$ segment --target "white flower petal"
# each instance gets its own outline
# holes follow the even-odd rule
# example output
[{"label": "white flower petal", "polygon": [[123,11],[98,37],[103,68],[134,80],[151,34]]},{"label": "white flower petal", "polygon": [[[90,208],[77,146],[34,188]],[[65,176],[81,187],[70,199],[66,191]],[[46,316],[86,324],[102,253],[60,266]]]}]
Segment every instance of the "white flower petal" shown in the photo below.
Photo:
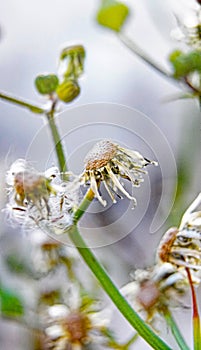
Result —
[{"label": "white flower petal", "polygon": [[103,206],[106,206],[107,202],[104,200],[102,198],[98,191],[97,183],[93,172],[94,171],[90,172],[90,176],[91,186],[92,191],[93,191],[95,196],[100,202]]},{"label": "white flower petal", "polygon": [[56,319],[61,319],[67,317],[69,313],[69,309],[65,305],[61,304],[55,304],[57,305],[50,306],[48,309],[48,313],[51,318]]},{"label": "white flower petal", "polygon": [[59,325],[53,325],[51,326],[50,326],[45,329],[45,333],[47,334],[49,338],[53,340],[57,339],[62,336],[63,336],[64,332],[62,327]]},{"label": "white flower petal", "polygon": [[107,171],[110,177],[110,178],[118,189],[129,199],[131,200],[135,200],[135,198],[130,195],[123,187],[116,176],[112,171],[110,167],[108,166],[106,166]]}]

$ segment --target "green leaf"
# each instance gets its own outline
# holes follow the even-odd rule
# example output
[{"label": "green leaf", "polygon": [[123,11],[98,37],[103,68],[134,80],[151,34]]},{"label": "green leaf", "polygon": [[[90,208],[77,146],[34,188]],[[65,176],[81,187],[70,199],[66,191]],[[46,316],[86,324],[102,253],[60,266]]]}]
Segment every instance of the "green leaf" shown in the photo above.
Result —
[{"label": "green leaf", "polygon": [[57,87],[59,83],[59,80],[57,76],[53,74],[48,74],[50,75],[41,75],[37,76],[35,80],[35,84],[36,88],[40,94],[45,95],[51,94],[51,93],[55,92]]},{"label": "green leaf", "polygon": [[189,53],[184,53],[178,50],[175,50],[169,57],[169,59],[173,66],[174,72],[174,76],[177,80],[181,78],[186,77],[191,73],[192,73],[196,71],[201,74],[201,52],[199,51],[193,51]]},{"label": "green leaf", "polygon": [[12,291],[6,288],[2,287],[0,287],[0,310],[1,314],[5,316],[10,317],[22,316],[24,312],[24,308],[21,300],[17,294],[16,294]]},{"label": "green leaf", "polygon": [[124,4],[118,1],[114,0],[102,0],[102,3],[100,8],[98,11],[97,16],[96,18],[98,23],[103,26],[107,27],[115,31],[119,32],[129,14],[129,10],[127,6]]}]

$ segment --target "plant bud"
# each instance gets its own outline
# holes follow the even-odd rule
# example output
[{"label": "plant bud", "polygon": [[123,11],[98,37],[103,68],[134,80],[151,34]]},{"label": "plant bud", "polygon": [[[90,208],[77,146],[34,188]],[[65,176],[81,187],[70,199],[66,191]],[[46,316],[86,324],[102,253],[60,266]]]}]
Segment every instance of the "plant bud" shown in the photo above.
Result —
[{"label": "plant bud", "polygon": [[36,88],[40,94],[44,95],[48,95],[54,92],[55,92],[56,89],[59,83],[59,80],[57,76],[53,74],[48,74],[50,75],[41,75],[37,76],[35,80],[35,84]]},{"label": "plant bud", "polygon": [[64,102],[67,103],[71,102],[72,101],[78,96],[80,92],[80,88],[76,81],[72,80],[64,80],[58,87],[56,91],[59,99]]},{"label": "plant bud", "polygon": [[81,45],[72,45],[74,46],[70,46],[63,49],[60,56],[60,61],[62,65],[63,67],[64,65],[64,70],[63,74],[64,78],[76,78],[80,76],[83,72],[84,68],[85,48]]}]

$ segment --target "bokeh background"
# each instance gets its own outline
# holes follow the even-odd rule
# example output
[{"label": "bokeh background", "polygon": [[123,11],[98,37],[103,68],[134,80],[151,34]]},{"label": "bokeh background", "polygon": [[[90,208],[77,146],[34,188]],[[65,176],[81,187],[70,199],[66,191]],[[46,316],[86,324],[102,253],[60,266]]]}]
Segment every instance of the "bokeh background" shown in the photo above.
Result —
[{"label": "bokeh background", "polygon": [[[64,108],[81,107],[68,114],[69,118],[80,118],[83,105],[100,103],[124,105],[138,110],[150,118],[163,133],[169,144],[178,167],[182,164],[186,170],[187,184],[182,190],[185,194],[181,207],[175,212],[182,215],[182,209],[187,207],[200,190],[200,126],[200,114],[197,101],[187,99],[174,100],[174,96],[182,92],[181,88],[160,76],[122,45],[115,34],[97,25],[94,17],[100,1],[83,0],[66,1],[60,0],[56,2],[50,1],[0,0],[0,76],[1,90],[40,103],[44,102],[34,89],[34,79],[39,73],[56,72],[60,50],[64,43],[82,43],[87,51],[84,77],[81,80],[81,96],[69,106],[60,106]],[[141,223],[125,237],[112,245],[96,249],[97,255],[103,259],[115,281],[120,286],[129,281],[129,273],[136,268],[143,268],[153,263],[156,247],[170,220],[154,233],[150,235],[150,226],[160,199],[162,182],[161,176],[156,175],[156,171],[151,172],[150,178],[151,188],[151,199],[145,216]],[[169,52],[181,46],[170,37],[170,32],[176,25],[174,13],[184,9],[175,6],[173,1],[164,2],[143,0],[139,2],[126,1],[132,12],[125,26],[125,32],[156,60],[167,69],[171,69],[168,63]],[[3,185],[5,172],[15,159],[26,157],[28,148],[44,122],[41,118],[15,106],[2,102],[0,108],[1,124],[0,133],[1,189]],[[6,251],[15,247],[19,251],[24,242],[23,236],[18,230],[9,228],[1,213],[1,251],[2,255],[1,278],[11,287],[16,288],[29,299],[29,293],[23,284],[7,272],[3,259]],[[0,333],[0,348],[7,350],[12,349],[15,342],[15,349],[32,349],[28,333],[17,326],[3,321]],[[121,214],[128,206],[128,202],[126,202],[97,215],[88,214],[83,225],[93,227],[97,226]],[[40,150],[44,148],[48,151],[45,147],[44,139],[35,141],[36,166],[42,171],[43,161]],[[132,331],[118,314],[116,325],[121,340]],[[182,326],[188,342],[190,338],[189,315],[186,310],[184,315],[187,320]],[[168,178],[173,204],[176,177]],[[82,170],[79,157],[75,157],[72,166],[77,172]],[[138,201],[147,200],[143,190],[138,195]],[[139,341],[137,349],[149,348],[143,341]],[[1,191],[1,207],[4,208],[5,192]],[[65,132],[65,124],[63,114],[61,120],[61,132]],[[79,147],[79,137],[74,136],[73,145]],[[143,134],[150,138],[150,130],[145,128]],[[180,221],[180,217],[172,216],[174,224]],[[125,144],[128,143],[126,136],[120,140]],[[83,113],[83,126],[87,119]],[[169,337],[164,328],[164,337]],[[6,337],[4,330],[12,336]],[[164,212],[170,209],[163,207]],[[133,122],[132,130],[136,130]],[[94,139],[99,136],[93,134]],[[95,122],[99,121],[96,115]],[[135,139],[129,142],[135,143]],[[164,149],[164,160],[166,155]],[[171,165],[167,163],[167,168]]]}]

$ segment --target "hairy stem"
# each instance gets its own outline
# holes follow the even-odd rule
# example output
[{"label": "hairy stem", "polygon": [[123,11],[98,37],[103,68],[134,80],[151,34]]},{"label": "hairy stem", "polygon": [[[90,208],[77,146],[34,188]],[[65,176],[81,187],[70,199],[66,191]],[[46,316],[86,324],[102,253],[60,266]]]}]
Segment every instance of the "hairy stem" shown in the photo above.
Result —
[{"label": "hairy stem", "polygon": [[166,308],[164,312],[164,316],[166,320],[166,321],[170,328],[175,339],[181,350],[190,350],[185,341],[174,319],[170,311]]},{"label": "hairy stem", "polygon": [[80,234],[77,226],[74,226],[69,230],[67,232],[71,240],[90,269],[92,271],[102,287],[122,314],[131,325],[138,332],[140,336],[144,338],[150,346],[157,350],[170,350],[170,348],[152,331],[130,306],[121,294],[102,266],[100,264],[94,255],[91,251],[87,246]]},{"label": "hairy stem", "polygon": [[34,113],[39,114],[44,114],[47,112],[42,108],[37,106],[32,103],[27,102],[20,98],[16,98],[11,96],[6,93],[2,92],[0,92],[0,99],[1,99],[8,102],[12,103],[25,108],[29,110]]}]

